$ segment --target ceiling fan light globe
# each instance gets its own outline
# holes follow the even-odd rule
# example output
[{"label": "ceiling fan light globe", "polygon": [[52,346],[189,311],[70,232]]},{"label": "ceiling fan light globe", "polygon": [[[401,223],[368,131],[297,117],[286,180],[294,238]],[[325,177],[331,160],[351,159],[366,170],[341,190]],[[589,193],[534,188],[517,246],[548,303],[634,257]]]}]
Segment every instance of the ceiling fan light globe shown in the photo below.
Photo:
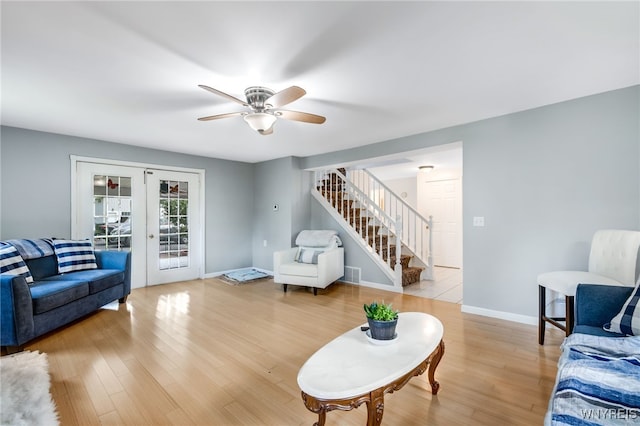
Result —
[{"label": "ceiling fan light globe", "polygon": [[255,112],[243,116],[244,119],[254,131],[265,131],[271,128],[277,119],[273,114],[266,113],[262,112]]}]

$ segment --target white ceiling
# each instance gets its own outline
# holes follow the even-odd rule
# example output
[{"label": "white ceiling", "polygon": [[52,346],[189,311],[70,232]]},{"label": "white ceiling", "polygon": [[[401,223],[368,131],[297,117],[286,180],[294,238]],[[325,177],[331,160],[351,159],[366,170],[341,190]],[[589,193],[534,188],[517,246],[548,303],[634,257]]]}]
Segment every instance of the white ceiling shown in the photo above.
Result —
[{"label": "white ceiling", "polygon": [[[289,156],[305,156],[354,147],[541,106],[640,83],[639,2],[264,2],[1,2],[2,124],[212,157],[254,162]],[[253,133],[240,117],[201,123],[197,117],[239,110],[243,107],[196,87],[200,83],[240,97],[247,86],[263,85],[278,91],[295,84],[307,90],[306,96],[287,107],[328,117],[324,125],[278,120],[270,137]]]}]

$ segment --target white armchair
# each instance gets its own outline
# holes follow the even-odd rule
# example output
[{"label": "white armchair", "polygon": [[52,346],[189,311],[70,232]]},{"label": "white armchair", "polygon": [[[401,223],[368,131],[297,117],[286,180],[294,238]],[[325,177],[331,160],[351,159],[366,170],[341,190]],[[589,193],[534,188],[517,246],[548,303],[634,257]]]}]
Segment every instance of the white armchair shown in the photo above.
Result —
[{"label": "white armchair", "polygon": [[338,246],[343,245],[335,231],[312,231],[307,230],[301,231],[296,240],[297,247],[274,252],[274,282],[282,284],[286,293],[288,284],[312,287],[315,296],[319,287],[323,289],[344,275],[344,249]]}]

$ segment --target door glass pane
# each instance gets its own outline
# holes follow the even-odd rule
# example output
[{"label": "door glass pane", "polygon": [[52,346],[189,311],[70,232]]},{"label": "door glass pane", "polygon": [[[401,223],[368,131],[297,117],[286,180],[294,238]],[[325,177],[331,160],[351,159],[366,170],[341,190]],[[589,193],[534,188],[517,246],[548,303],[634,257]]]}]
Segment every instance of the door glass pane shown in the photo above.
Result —
[{"label": "door glass pane", "polygon": [[130,250],[131,240],[131,177],[105,175],[93,175],[94,228],[93,242],[96,250]]},{"label": "door glass pane", "polygon": [[159,207],[159,270],[183,268],[189,267],[190,260],[189,255],[188,210],[188,182],[168,180],[160,180]]}]

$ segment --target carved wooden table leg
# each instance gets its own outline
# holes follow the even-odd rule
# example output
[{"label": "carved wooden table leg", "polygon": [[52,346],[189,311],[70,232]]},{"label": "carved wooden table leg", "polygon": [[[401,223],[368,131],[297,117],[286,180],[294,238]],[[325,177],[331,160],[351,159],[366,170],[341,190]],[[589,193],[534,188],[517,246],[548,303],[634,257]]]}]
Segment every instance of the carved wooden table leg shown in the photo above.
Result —
[{"label": "carved wooden table leg", "polygon": [[384,390],[381,388],[371,391],[369,401],[367,401],[367,426],[377,426],[381,425],[384,408]]},{"label": "carved wooden table leg", "polygon": [[436,350],[432,355],[428,370],[428,376],[429,382],[432,388],[432,394],[435,395],[437,394],[440,386],[439,382],[436,381],[434,377],[436,369],[443,356],[445,347],[444,346],[444,342],[441,340]]},{"label": "carved wooden table leg", "polygon": [[301,392],[302,398],[304,403],[308,410],[314,413],[318,413],[318,421],[312,426],[324,426],[326,419],[326,415],[327,407],[322,402],[315,398],[311,396],[306,394],[305,392]]},{"label": "carved wooden table leg", "polygon": [[314,422],[314,426],[323,426],[325,425],[326,417],[326,411],[323,410],[318,413],[318,420],[315,424]]}]

